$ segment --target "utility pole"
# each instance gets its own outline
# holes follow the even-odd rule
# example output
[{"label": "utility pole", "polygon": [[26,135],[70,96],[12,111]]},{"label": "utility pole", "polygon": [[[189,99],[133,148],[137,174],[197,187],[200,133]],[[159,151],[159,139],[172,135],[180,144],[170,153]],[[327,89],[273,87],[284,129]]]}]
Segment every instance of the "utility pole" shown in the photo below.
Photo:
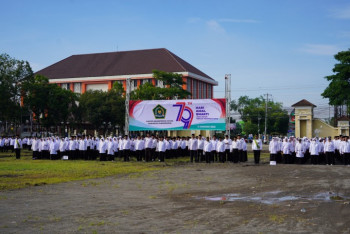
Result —
[{"label": "utility pole", "polygon": [[231,93],[231,74],[226,74],[225,77],[225,89],[226,107],[226,136],[227,134],[230,138],[230,111]]},{"label": "utility pole", "polygon": [[129,135],[129,106],[130,96],[131,82],[131,78],[127,78],[126,81],[126,85],[125,108],[125,135]]},{"label": "utility pole", "polygon": [[264,94],[264,96],[266,95],[265,110],[265,124],[264,137],[264,141],[267,142],[267,137],[266,139],[267,135],[267,116],[268,104],[268,100],[269,94],[267,93],[268,94]]}]

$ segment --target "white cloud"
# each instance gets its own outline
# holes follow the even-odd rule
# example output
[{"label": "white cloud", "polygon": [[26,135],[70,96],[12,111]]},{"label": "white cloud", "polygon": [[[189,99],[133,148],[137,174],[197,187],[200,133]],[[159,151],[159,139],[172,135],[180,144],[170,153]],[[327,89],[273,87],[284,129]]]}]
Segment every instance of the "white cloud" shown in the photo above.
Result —
[{"label": "white cloud", "polygon": [[206,23],[210,30],[216,31],[217,32],[221,32],[221,33],[225,32],[225,29],[215,20],[210,20],[206,22]]},{"label": "white cloud", "polygon": [[250,19],[230,19],[227,18],[223,19],[219,19],[218,22],[223,22],[238,23],[259,23],[261,22],[256,20]]},{"label": "white cloud", "polygon": [[332,10],[330,16],[334,18],[341,19],[350,19],[350,6],[345,7],[336,9],[334,9]]},{"label": "white cloud", "polygon": [[303,52],[310,54],[319,55],[334,55],[339,52],[339,48],[338,47],[334,45],[320,44],[305,44],[300,50]]}]

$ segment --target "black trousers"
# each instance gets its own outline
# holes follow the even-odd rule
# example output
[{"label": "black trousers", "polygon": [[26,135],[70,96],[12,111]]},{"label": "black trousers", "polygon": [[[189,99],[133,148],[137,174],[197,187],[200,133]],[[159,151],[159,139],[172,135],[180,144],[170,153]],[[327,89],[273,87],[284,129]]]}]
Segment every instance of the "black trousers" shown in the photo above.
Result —
[{"label": "black trousers", "polygon": [[317,165],[318,163],[318,157],[320,156],[316,155],[311,155],[311,164],[313,164]]},{"label": "black trousers", "polygon": [[244,157],[243,150],[238,150],[239,157],[239,161],[242,162],[244,162]]},{"label": "black trousers", "polygon": [[164,162],[165,156],[165,152],[161,152],[163,151],[159,152],[159,158],[160,162]]},{"label": "black trousers", "polygon": [[254,160],[255,164],[259,164],[260,160],[260,150],[255,150],[253,151],[254,155]]},{"label": "black trousers", "polygon": [[281,163],[282,161],[282,155],[280,151],[278,152],[277,152],[276,156],[276,160],[274,160],[278,163]]},{"label": "black trousers", "polygon": [[329,164],[327,165],[331,164],[335,164],[334,152],[326,152],[326,164]]},{"label": "black trousers", "polygon": [[114,159],[114,153],[112,154],[107,154],[107,160],[109,161],[113,161]]},{"label": "black trousers", "polygon": [[100,155],[100,161],[107,161],[107,157],[106,153],[102,153],[98,154]]},{"label": "black trousers", "polygon": [[276,155],[278,154],[270,154],[270,161],[276,161]]},{"label": "black trousers", "polygon": [[205,152],[205,159],[206,163],[210,163],[211,159],[212,155],[211,157],[211,152]]},{"label": "black trousers", "polygon": [[130,161],[130,150],[128,149],[124,149],[126,150],[123,150],[124,157],[124,161]]},{"label": "black trousers", "polygon": [[225,152],[218,152],[219,154],[220,162],[224,163],[225,161]]},{"label": "black trousers", "polygon": [[244,160],[244,162],[247,162],[248,160],[247,154],[247,150],[243,150]]},{"label": "black trousers", "polygon": [[16,159],[20,159],[20,150],[18,147],[17,149],[13,149],[15,150],[16,158]]},{"label": "black trousers", "polygon": [[217,153],[214,149],[212,152],[211,150],[210,161],[215,162],[213,161],[217,161]]},{"label": "black trousers", "polygon": [[142,161],[142,150],[136,150],[136,155],[137,161]]},{"label": "black trousers", "polygon": [[146,148],[145,151],[145,161],[148,162],[152,160],[152,149],[150,148]]},{"label": "black trousers", "polygon": [[239,159],[239,152],[237,148],[235,150],[234,148],[232,153],[233,161],[234,163],[238,163]]},{"label": "black trousers", "polygon": [[304,164],[305,160],[305,158],[304,157],[300,158],[302,157],[296,157],[296,163],[299,164]]},{"label": "black trousers", "polygon": [[343,159],[344,165],[350,165],[350,153],[344,153]]},{"label": "black trousers", "polygon": [[196,150],[190,150],[190,160],[192,163],[194,158],[197,163],[197,155],[198,157],[197,152]]},{"label": "black trousers", "polygon": [[289,154],[283,154],[284,162],[286,164],[290,164],[291,162],[291,155]]},{"label": "black trousers", "polygon": [[203,149],[198,149],[197,152],[197,160],[199,161],[203,161],[204,157],[203,159],[204,156],[203,153]]},{"label": "black trousers", "polygon": [[232,161],[230,151],[230,149],[225,149],[224,156],[225,161]]}]

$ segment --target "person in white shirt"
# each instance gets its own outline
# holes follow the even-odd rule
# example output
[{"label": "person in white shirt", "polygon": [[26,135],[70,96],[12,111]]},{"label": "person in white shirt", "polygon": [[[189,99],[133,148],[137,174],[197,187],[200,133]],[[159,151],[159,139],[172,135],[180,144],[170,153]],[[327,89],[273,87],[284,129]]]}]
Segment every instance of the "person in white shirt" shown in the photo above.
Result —
[{"label": "person in white shirt", "polygon": [[0,152],[4,152],[4,138],[0,137]]},{"label": "person in white shirt", "polygon": [[190,160],[192,164],[193,160],[194,158],[196,162],[198,160],[197,157],[198,142],[194,135],[195,134],[192,134],[192,138],[189,140],[188,144],[188,148],[190,152]]},{"label": "person in white shirt", "polygon": [[242,138],[242,150],[243,158],[243,162],[247,162],[248,161],[247,146],[247,140],[244,138]]},{"label": "person in white shirt", "polygon": [[146,133],[145,142],[145,161],[148,162],[152,160],[152,154],[153,140],[148,133],[147,135]]},{"label": "person in white shirt", "polygon": [[197,139],[198,146],[197,153],[197,162],[202,161],[204,161],[204,156],[203,152],[204,146],[204,138],[203,140],[202,135],[199,135]]},{"label": "person in white shirt", "polygon": [[286,164],[290,164],[291,162],[291,155],[290,148],[291,150],[290,142],[289,142],[287,137],[285,137],[283,141],[282,146],[281,148],[284,160],[285,165]]},{"label": "person in white shirt", "polygon": [[216,150],[219,155],[219,158],[220,162],[224,163],[225,162],[224,158],[225,152],[225,144],[222,139],[223,138],[219,137],[219,140],[216,147]]},{"label": "person in white shirt", "polygon": [[109,161],[113,161],[114,159],[114,147],[113,142],[111,137],[106,141],[108,141],[107,144],[107,160]]},{"label": "person in white shirt", "polygon": [[125,135],[122,143],[123,144],[122,148],[123,148],[124,161],[127,162],[125,161],[130,161],[130,152],[131,144],[130,140],[127,135]]},{"label": "person in white shirt", "polygon": [[204,142],[204,146],[203,151],[204,151],[205,159],[206,163],[210,163],[212,156],[211,158],[212,147],[212,143],[209,139],[209,138],[208,136]]},{"label": "person in white shirt", "polygon": [[306,148],[304,143],[303,145],[302,139],[299,139],[297,143],[296,144],[295,148],[296,154],[296,163],[301,164],[305,163],[304,162],[304,155],[306,151]]},{"label": "person in white shirt", "polygon": [[178,151],[179,146],[179,143],[178,138],[174,137],[173,136],[172,151],[172,156],[173,158],[177,158],[179,154],[179,149]]},{"label": "person in white shirt", "polygon": [[333,140],[332,142],[331,137],[329,137],[326,141],[324,147],[324,151],[326,155],[326,163],[327,165],[331,165],[335,164],[334,152],[335,150]]},{"label": "person in white shirt", "polygon": [[16,159],[20,159],[20,155],[22,146],[21,138],[20,140],[18,136],[16,136],[16,138],[14,140],[14,145],[13,145],[16,156]]},{"label": "person in white shirt", "polygon": [[259,164],[260,160],[260,155],[262,148],[262,142],[258,135],[256,135],[252,142],[252,148],[254,155],[254,160],[255,164]]},{"label": "person in white shirt", "polygon": [[235,138],[234,136],[231,146],[232,159],[234,163],[238,163],[239,159],[239,155],[238,146],[239,143],[236,136]]},{"label": "person in white shirt", "polygon": [[145,141],[139,136],[137,136],[137,139],[135,141],[135,145],[136,155],[137,161],[142,161],[143,157],[145,154],[144,148],[145,146]]},{"label": "person in white shirt", "polygon": [[158,158],[159,156],[159,161],[162,162],[164,162],[165,157],[166,145],[166,144],[163,137],[161,136],[158,142],[157,141],[157,145],[156,150],[157,150],[159,155]]},{"label": "person in white shirt", "polygon": [[187,156],[186,153],[187,152],[186,147],[186,141],[187,141],[185,137],[182,137],[180,142],[180,146],[181,156],[183,157]]},{"label": "person in white shirt", "polygon": [[118,148],[119,150],[118,144],[118,140],[115,136],[113,139],[113,148],[114,154],[112,158],[113,162],[118,155]]},{"label": "person in white shirt", "polygon": [[76,153],[76,142],[74,137],[71,137],[71,140],[70,138],[68,146],[69,150],[69,159],[74,160],[77,158]]},{"label": "person in white shirt", "polygon": [[212,145],[211,160],[212,162],[217,161],[218,161],[218,155],[216,151],[217,144],[218,142],[216,138],[216,136],[213,136],[211,140]]},{"label": "person in white shirt", "polygon": [[269,145],[270,157],[270,162],[276,162],[276,156],[278,152],[279,148],[279,143],[277,138],[275,137],[273,137],[272,140]]},{"label": "person in white shirt", "polygon": [[344,138],[344,143],[342,145],[343,159],[344,165],[345,165],[349,166],[350,164],[350,143],[349,138],[350,137],[346,136]]},{"label": "person in white shirt", "polygon": [[232,154],[230,153],[230,149],[232,144],[232,140],[230,139],[228,135],[225,135],[225,139],[223,141],[225,145],[225,149],[224,158],[226,162],[226,160],[230,162],[234,161],[232,159]]},{"label": "person in white shirt", "polygon": [[99,151],[100,161],[105,161],[107,160],[107,156],[108,142],[106,141],[105,140],[103,137],[101,137],[99,145]]},{"label": "person in white shirt", "polygon": [[309,147],[309,151],[311,156],[311,164],[316,165],[318,164],[319,146],[319,143],[317,139],[315,138],[313,138],[311,142]]},{"label": "person in white shirt", "polygon": [[50,143],[49,147],[50,153],[50,158],[51,160],[55,160],[59,158],[57,156],[57,152],[59,149],[59,145],[55,138],[54,137]]}]

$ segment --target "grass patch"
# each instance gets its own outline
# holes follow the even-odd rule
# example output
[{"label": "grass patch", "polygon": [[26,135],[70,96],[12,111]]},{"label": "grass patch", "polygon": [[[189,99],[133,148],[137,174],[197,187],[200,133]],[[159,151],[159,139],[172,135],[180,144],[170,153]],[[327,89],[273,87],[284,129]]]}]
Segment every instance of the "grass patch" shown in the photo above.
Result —
[{"label": "grass patch", "polygon": [[[48,184],[52,184],[70,181],[105,177],[108,176],[131,174],[130,178],[136,178],[142,176],[143,172],[158,170],[166,167],[159,167],[160,163],[158,162],[149,163],[131,162],[132,163],[116,162],[84,161],[83,160],[69,161],[57,160],[53,161],[49,160],[32,160],[30,151],[21,150],[21,159],[17,160],[13,157],[7,157],[8,153],[0,153],[0,190],[17,189],[30,186],[38,186]],[[81,186],[96,186],[99,185],[92,182],[84,182]]]},{"label": "grass patch", "polygon": [[[37,186],[80,180],[98,178],[117,175],[129,175],[128,178],[132,179],[145,176],[145,172],[159,170],[165,168],[189,163],[189,157],[183,157],[175,159],[166,159],[165,163],[153,162],[148,163],[132,161],[127,163],[123,162],[119,159],[115,162],[88,161],[80,160],[73,161],[67,160],[32,160],[32,151],[21,150],[21,160],[16,160],[14,154],[10,152],[6,153],[0,153],[0,191],[4,190],[17,189],[32,186]],[[261,153],[261,163],[268,162],[269,160],[269,153]],[[94,182],[83,182],[80,186],[98,186],[98,184]],[[248,160],[253,162],[253,154],[248,152]],[[168,186],[170,191],[171,192],[177,188],[176,186]],[[0,200],[7,199],[0,196]],[[209,177],[207,181],[211,181]]]}]

